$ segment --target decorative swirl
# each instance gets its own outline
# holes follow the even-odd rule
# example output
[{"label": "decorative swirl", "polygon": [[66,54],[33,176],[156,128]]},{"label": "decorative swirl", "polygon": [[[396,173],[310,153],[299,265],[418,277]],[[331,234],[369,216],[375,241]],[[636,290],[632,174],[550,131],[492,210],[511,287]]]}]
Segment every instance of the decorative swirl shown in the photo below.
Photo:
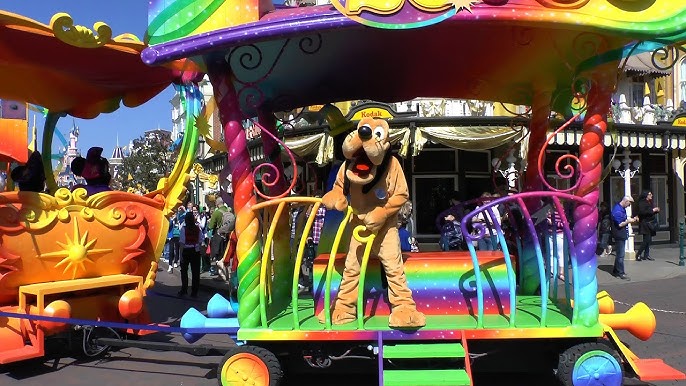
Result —
[{"label": "decorative swirl", "polygon": [[76,189],[76,191],[71,192],[65,188],[60,188],[55,192],[54,196],[57,202],[57,206],[63,207],[69,205],[73,203],[73,195],[78,193],[76,192],[80,191],[87,192],[82,188]]},{"label": "decorative swirl", "polygon": [[540,4],[548,8],[559,9],[577,9],[581,8],[587,4],[591,0],[535,0]]},{"label": "decorative swirl", "polygon": [[95,211],[91,208],[87,207],[83,207],[81,210],[80,214],[82,218],[83,218],[87,221],[92,221],[95,217]]},{"label": "decorative swirl", "polygon": [[265,98],[262,90],[258,87],[253,84],[248,87],[243,87],[238,93],[238,98],[245,106],[250,108],[257,109],[261,105]]},{"label": "decorative swirl", "polygon": [[[575,191],[580,185],[580,179],[578,179],[574,185],[567,189],[559,189],[555,188],[548,183],[543,173],[544,171],[544,160],[546,149],[556,135],[560,132],[564,130],[583,113],[579,112],[549,135],[540,151],[539,151],[537,164],[540,181],[545,187],[552,191],[565,193]],[[576,173],[576,169],[571,165],[565,165],[564,168],[568,173],[561,172],[560,167],[560,162],[563,160],[569,159],[580,165],[581,163],[578,157],[570,154],[567,154],[559,157],[555,164],[555,172],[560,179],[572,179]],[[581,170],[579,167],[579,173]]]},{"label": "decorative swirl", "polygon": [[533,41],[534,37],[533,29],[526,27],[512,27],[512,38],[515,44],[522,46],[527,46]]},{"label": "decorative swirl", "polygon": [[[654,67],[661,70],[668,70],[672,68],[679,62],[681,54],[686,52],[686,48],[681,45],[670,45],[660,47],[653,51],[651,55],[651,60]],[[666,63],[664,65],[661,63]]]},{"label": "decorative swirl", "polygon": [[72,202],[73,204],[82,205],[86,205],[87,201],[89,197],[88,193],[85,188],[78,188],[71,193]]},{"label": "decorative swirl", "polygon": [[310,36],[303,37],[298,43],[300,50],[306,54],[314,54],[318,52],[322,46],[322,38],[321,34],[317,33],[314,38]]},{"label": "decorative swirl", "polygon": [[575,36],[572,43],[573,51],[578,59],[584,60],[598,55],[607,51],[608,44],[606,39],[598,34],[588,32],[584,32]]},{"label": "decorative swirl", "polygon": [[66,13],[57,13],[52,18],[50,24],[54,34],[58,39],[70,45],[81,48],[96,48],[101,47],[110,42],[112,37],[112,30],[108,25],[102,22],[98,22],[94,24],[93,29],[97,32],[97,36],[91,29],[78,25],[74,25],[72,17]]},{"label": "decorative swirl", "polygon": [[233,66],[234,59],[234,55],[238,55],[238,62],[242,70],[254,70],[261,66],[263,60],[263,56],[262,52],[258,46],[254,44],[249,45],[241,46],[235,48],[228,54],[227,58],[227,62]]},{"label": "decorative swirl", "polygon": [[[273,176],[268,172],[262,172],[262,184],[269,188],[275,187],[278,183],[281,177],[280,172],[277,167],[269,163],[262,163],[255,168],[253,172],[253,185],[256,193],[264,199],[276,199],[284,197],[289,194],[296,184],[297,176],[297,168],[294,166],[293,179],[288,188],[276,196],[270,196],[262,193],[255,183],[258,173],[261,168],[266,168],[271,170],[274,174]],[[292,166],[296,164],[295,158],[291,150],[287,147],[285,143],[257,122],[253,120],[253,124],[259,127],[263,135],[266,134],[279,144],[282,148],[286,150]]]}]

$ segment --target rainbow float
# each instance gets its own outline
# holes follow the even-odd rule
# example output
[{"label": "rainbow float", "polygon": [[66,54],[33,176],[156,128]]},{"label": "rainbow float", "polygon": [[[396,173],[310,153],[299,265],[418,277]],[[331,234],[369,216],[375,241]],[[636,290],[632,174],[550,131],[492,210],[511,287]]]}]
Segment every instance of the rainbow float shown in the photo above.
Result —
[{"label": "rainbow float", "polygon": [[[115,111],[122,103],[130,108],[142,104],[180,78],[182,72],[170,66],[151,68],[140,62],[139,55],[145,45],[132,35],[112,36],[110,28],[104,23],[97,23],[92,30],[74,24],[68,14],[56,14],[48,26],[20,16],[0,11],[0,48],[3,58],[0,68],[0,97],[38,105],[48,110],[43,140],[43,161],[51,194],[12,191],[0,193],[0,311],[44,317],[73,318],[147,324],[148,318],[143,299],[147,289],[154,286],[158,260],[165,242],[169,217],[183,196],[197,141],[192,118],[188,137],[172,174],[161,180],[157,190],[145,196],[113,191],[88,196],[85,190],[56,189],[50,157],[52,136],[58,119],[66,114],[82,118],[94,118],[100,114]],[[0,364],[44,356],[44,337],[66,330],[66,323],[2,317],[0,321]],[[25,162],[28,152],[24,133],[23,149],[6,152],[3,144],[3,160]],[[199,105],[197,89],[190,86],[181,86],[187,98],[189,111],[196,111]],[[71,58],[46,65],[45,56]]]},{"label": "rainbow float", "polygon": [[[238,309],[221,314],[227,322],[237,310],[238,338],[247,344],[226,355],[218,378],[223,385],[232,385],[239,374],[262,385],[278,383],[281,373],[278,359],[268,349],[281,353],[290,344],[312,367],[326,367],[339,357],[333,347],[370,346],[369,358],[378,361],[379,385],[470,385],[481,360],[471,360],[490,345],[542,353],[565,385],[623,384],[623,373],[644,380],[685,377],[659,360],[640,360],[617,338],[612,329],[628,329],[645,340],[652,332],[655,317],[641,305],[626,315],[604,315],[599,310],[595,255],[598,189],[603,170],[604,135],[608,132],[607,114],[618,68],[626,55],[651,50],[661,56],[679,55],[678,45],[686,40],[686,5],[676,0],[546,0],[371,1],[333,0],[332,5],[284,7],[254,0],[211,1],[196,9],[183,1],[152,1],[149,16],[149,46],[141,55],[146,64],[158,65],[189,57],[209,75],[220,112],[236,195],[239,271]],[[385,323],[388,307],[378,280],[378,265],[369,258],[369,280],[360,286],[357,322],[341,326],[319,323],[314,316],[317,311],[329,312],[342,270],[341,240],[348,221],[324,224],[331,240],[315,262],[315,294],[298,298],[296,286],[303,248],[291,257],[286,210],[291,205],[320,205],[308,198],[281,198],[278,177],[273,178],[269,196],[256,190],[242,120],[255,118],[263,133],[264,154],[274,154],[276,128],[273,113],[301,107],[350,100],[404,101],[418,96],[486,100],[530,106],[526,116],[530,132],[524,192],[496,200],[465,216],[463,233],[472,217],[504,206],[512,214],[508,239],[496,223],[501,252],[488,255],[470,248],[469,253],[419,253],[406,255],[407,278],[418,299],[417,307],[426,311],[427,325],[415,331],[390,330]],[[583,115],[584,131],[578,157],[566,156],[577,163],[573,171],[557,172],[574,183],[570,190],[554,190],[541,174],[550,116],[553,110],[572,120]],[[569,262],[564,268],[572,283],[557,283],[557,267],[550,268],[547,247],[538,237],[541,208],[562,215]],[[426,360],[440,362],[448,358],[446,367],[411,367]],[[187,324],[210,325],[212,320],[188,316]],[[576,225],[571,230],[564,211],[569,206]],[[392,363],[404,360],[408,367],[393,367]],[[248,363],[261,370],[245,373]],[[306,352],[321,353],[316,358]]]}]

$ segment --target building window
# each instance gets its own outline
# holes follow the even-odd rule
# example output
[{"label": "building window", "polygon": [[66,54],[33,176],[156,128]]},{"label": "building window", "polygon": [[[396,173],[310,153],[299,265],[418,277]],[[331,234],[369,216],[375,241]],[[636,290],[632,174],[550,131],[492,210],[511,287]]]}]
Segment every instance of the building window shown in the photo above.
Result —
[{"label": "building window", "polygon": [[412,179],[413,184],[412,189],[413,195],[412,200],[414,203],[413,213],[416,232],[417,237],[426,236],[437,236],[439,232],[435,225],[436,218],[440,213],[448,208],[448,203],[450,196],[458,187],[457,175],[414,175]]},{"label": "building window", "polygon": [[682,102],[686,101],[686,58],[681,61],[679,68],[679,98],[680,102]]},{"label": "building window", "polygon": [[465,200],[469,200],[474,199],[480,197],[484,193],[496,193],[494,190],[492,176],[490,175],[465,175],[464,187],[461,192]]},{"label": "building window", "polygon": [[419,155],[413,158],[413,169],[414,173],[442,173],[455,172],[458,170],[457,159],[457,151],[449,148],[424,148]]},{"label": "building window", "polygon": [[668,201],[667,176],[651,176],[651,191],[653,194],[653,204],[661,209],[660,211],[656,216],[659,226],[664,227],[668,226],[669,216],[669,207],[667,204]]},{"label": "building window", "polygon": [[[489,151],[464,151],[460,153],[460,161],[461,169],[466,173],[482,173],[490,175],[491,171],[491,155]],[[508,167],[505,164],[504,167]]]},{"label": "building window", "polygon": [[[609,207],[611,208],[623,198],[625,192],[624,187],[624,178],[617,175],[612,175],[610,178],[610,198]],[[631,194],[634,199],[634,202],[631,207],[633,216],[637,213],[637,203],[640,192],[640,188],[642,185],[642,178],[638,173],[631,180],[630,184],[631,186]]]},{"label": "building window", "polygon": [[632,77],[633,81],[631,84],[631,107],[639,107],[643,106],[643,102],[645,90],[645,83],[642,78],[638,77]]}]

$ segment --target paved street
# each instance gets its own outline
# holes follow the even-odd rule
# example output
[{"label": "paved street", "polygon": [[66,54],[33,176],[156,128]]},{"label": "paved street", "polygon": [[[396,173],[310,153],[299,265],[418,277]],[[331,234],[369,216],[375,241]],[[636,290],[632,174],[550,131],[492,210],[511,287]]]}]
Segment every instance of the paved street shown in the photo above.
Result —
[{"label": "paved street", "polygon": [[[0,367],[0,385],[33,386],[56,385],[63,386],[91,386],[96,383],[100,386],[112,386],[133,384],[151,386],[197,386],[216,385],[216,365],[221,357],[195,357],[188,354],[176,352],[160,352],[131,348],[111,352],[99,359],[43,359]],[[656,310],[657,332],[648,342],[643,342],[623,331],[619,331],[620,337],[641,357],[652,357],[663,358],[668,364],[686,372],[686,275],[686,268],[677,266],[679,250],[674,248],[656,248],[653,252],[654,262],[627,262],[627,273],[633,277],[633,281],[627,282],[611,277],[606,271],[612,262],[612,256],[601,258],[598,276],[601,290],[607,290],[616,301],[617,312],[624,312],[637,301],[643,301]],[[202,310],[215,288],[222,289],[222,283],[204,275],[199,299],[178,299],[173,296],[178,290],[179,277],[160,270],[157,284],[148,299],[151,312],[157,322],[178,325],[179,318],[190,306]],[[335,374],[299,375],[292,374],[285,386],[302,385],[376,385],[374,375],[355,376]],[[553,377],[508,374],[504,376],[477,376],[477,385],[496,386],[528,385],[552,386],[557,384]],[[221,345],[231,344],[230,338],[214,335],[202,338],[198,343]],[[144,339],[149,340],[184,342],[179,335],[155,334]],[[360,364],[348,361],[342,368],[345,374]],[[686,385],[686,381],[678,382],[659,382],[654,385]],[[628,381],[626,385],[647,385],[639,382]]]}]

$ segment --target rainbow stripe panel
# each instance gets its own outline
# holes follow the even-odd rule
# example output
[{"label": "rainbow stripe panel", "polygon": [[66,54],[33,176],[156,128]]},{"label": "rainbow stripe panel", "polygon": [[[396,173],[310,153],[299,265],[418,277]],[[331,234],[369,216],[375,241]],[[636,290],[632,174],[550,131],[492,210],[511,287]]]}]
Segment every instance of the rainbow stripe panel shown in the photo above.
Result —
[{"label": "rainbow stripe panel", "polygon": [[149,26],[146,36],[146,43],[151,44],[163,43],[182,38],[197,35],[206,32],[232,27],[259,20],[259,0],[149,0],[148,22]]},{"label": "rainbow stripe panel", "polygon": [[[477,297],[473,265],[469,252],[464,251],[436,252],[408,253],[404,254],[406,276],[418,309],[427,315],[476,315]],[[506,264],[502,252],[478,252],[479,261],[484,289],[484,314],[510,315],[510,306]],[[390,308],[386,289],[382,284],[382,272],[379,261],[371,256],[367,270],[365,288],[365,315],[390,315]],[[315,313],[319,313],[324,308],[324,292],[328,255],[320,255],[314,261],[314,287]],[[341,279],[345,261],[345,254],[340,254],[336,257],[331,286],[331,300],[335,298]]]}]

